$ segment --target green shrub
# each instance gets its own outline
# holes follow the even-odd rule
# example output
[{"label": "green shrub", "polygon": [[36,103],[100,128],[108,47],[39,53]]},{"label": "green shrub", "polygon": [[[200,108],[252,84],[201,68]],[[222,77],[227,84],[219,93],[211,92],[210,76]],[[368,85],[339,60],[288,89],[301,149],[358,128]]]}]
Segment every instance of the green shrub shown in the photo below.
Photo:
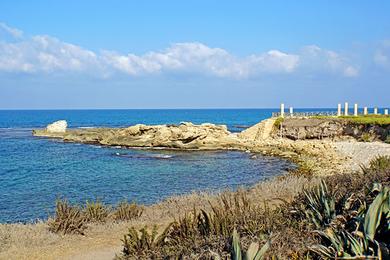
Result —
[{"label": "green shrub", "polygon": [[275,121],[274,123],[274,127],[275,129],[279,129],[283,122],[284,122],[284,118],[282,117],[278,117]]},{"label": "green shrub", "polygon": [[318,186],[306,191],[304,191],[305,199],[304,203],[305,207],[304,211],[306,218],[314,224],[316,228],[324,227],[330,225],[332,221],[336,216],[335,201],[332,195],[328,190],[326,183],[322,180]]},{"label": "green shrub", "polygon": [[360,137],[360,141],[366,142],[370,142],[372,141],[372,137],[371,134],[370,134],[366,132],[364,134],[363,132],[361,136]]},{"label": "green shrub", "polygon": [[335,227],[328,228],[324,231],[316,231],[322,239],[323,244],[315,245],[310,249],[321,257],[332,259],[336,256],[340,259],[367,259],[371,258],[378,259],[389,259],[390,255],[390,243],[389,239],[390,235],[390,192],[388,187],[384,187],[375,198],[367,210],[363,211],[360,215],[352,220],[354,223],[353,227],[357,227],[357,230],[341,229],[333,228]]},{"label": "green shrub", "polygon": [[270,242],[268,241],[260,248],[259,249],[259,244],[255,243],[251,243],[248,248],[247,252],[242,251],[240,242],[240,238],[236,230],[233,231],[232,240],[232,247],[233,249],[231,254],[231,258],[234,260],[243,260],[241,259],[250,260],[260,260],[264,259],[265,254],[267,250],[268,250],[270,246]]},{"label": "green shrub", "polygon": [[373,172],[377,172],[375,173],[386,171],[390,171],[390,156],[386,155],[384,156],[378,156],[374,158],[374,159],[370,161],[368,167],[364,166],[361,166],[362,169],[364,173],[369,174]]}]

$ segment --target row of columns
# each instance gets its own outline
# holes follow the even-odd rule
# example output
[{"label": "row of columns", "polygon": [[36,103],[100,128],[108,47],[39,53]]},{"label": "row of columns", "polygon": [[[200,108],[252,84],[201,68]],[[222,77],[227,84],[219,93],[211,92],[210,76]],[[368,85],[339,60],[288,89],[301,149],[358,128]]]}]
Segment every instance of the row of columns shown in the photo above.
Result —
[{"label": "row of columns", "polygon": [[[348,117],[349,113],[349,106],[348,102],[345,102],[344,107],[344,111],[343,115]],[[283,117],[284,117],[285,111],[285,105],[282,103],[281,102],[280,109],[280,116]],[[339,103],[337,107],[337,116],[342,116],[342,107],[340,103]],[[354,111],[353,115],[356,116],[358,116],[358,104],[355,103],[354,106]],[[364,107],[363,109],[363,113],[364,115],[368,115],[368,107]],[[289,110],[290,116],[294,115],[293,114],[293,107],[290,107]],[[374,115],[377,115],[378,113],[378,109],[376,106],[374,109]],[[388,115],[389,114],[389,110],[388,109],[384,109],[384,115]]]},{"label": "row of columns", "polygon": [[[283,117],[284,117],[285,105],[282,103],[281,102],[280,109],[281,111],[280,116]],[[293,114],[293,107],[289,107],[289,112],[291,117]]]},{"label": "row of columns", "polygon": [[[349,115],[349,111],[348,102],[345,102],[344,107],[344,116],[348,116]],[[337,116],[341,116],[342,115],[342,111],[341,104],[338,104],[337,112]],[[354,106],[354,111],[353,115],[356,116],[358,116],[358,104],[355,103]],[[368,115],[368,108],[366,107],[363,108],[363,113],[364,115]],[[377,115],[378,113],[378,109],[376,106],[374,109],[374,115]],[[388,115],[389,113],[388,109],[384,109],[384,115]]]}]

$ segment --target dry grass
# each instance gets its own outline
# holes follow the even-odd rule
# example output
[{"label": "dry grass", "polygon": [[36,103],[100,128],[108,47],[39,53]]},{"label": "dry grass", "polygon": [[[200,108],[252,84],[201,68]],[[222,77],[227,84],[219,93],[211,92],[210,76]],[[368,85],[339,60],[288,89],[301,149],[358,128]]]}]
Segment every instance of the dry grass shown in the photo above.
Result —
[{"label": "dry grass", "polygon": [[[208,214],[214,214],[213,207],[224,207],[220,195],[202,192],[169,198],[157,204],[144,207],[141,216],[127,221],[115,221],[111,213],[106,223],[87,223],[84,232],[84,236],[55,234],[49,231],[47,223],[29,224],[0,224],[0,259],[58,259],[63,257],[79,259],[95,259],[102,252],[113,255],[120,252],[123,235],[127,233],[129,227],[133,227],[137,231],[146,226],[150,235],[155,224],[158,232],[157,238],[174,219],[179,223],[186,213],[188,218],[193,219],[195,209],[196,215],[202,214],[202,209]],[[269,230],[273,230],[272,237],[272,245],[269,254],[280,254],[283,260],[283,253],[297,259],[302,255],[301,250],[317,239],[309,235],[308,223],[286,219],[291,210],[290,208],[282,208],[284,201],[290,204],[303,189],[318,184],[320,178],[308,177],[293,175],[287,175],[262,182],[245,192],[245,203],[250,203],[250,207],[261,212],[253,223],[264,223],[258,225],[258,231],[250,233],[251,229],[239,228],[242,242],[244,249],[251,241],[257,241],[263,244],[269,237]],[[342,192],[353,187],[353,190],[360,188],[371,181],[383,180],[383,176],[372,173],[363,179],[352,174],[329,177],[328,181],[333,182],[330,186]],[[206,248],[229,248],[230,237],[213,235],[214,230],[205,242],[189,245],[193,247],[201,245],[206,246],[193,250],[206,257],[214,254]],[[236,219],[235,225],[242,225],[242,220]],[[234,196],[234,193],[222,192],[229,197]],[[264,203],[268,204],[268,210],[264,211]],[[229,219],[231,220],[234,214],[229,214]],[[26,236],[30,239],[19,239]],[[264,233],[263,236],[255,233]],[[227,255],[226,251],[220,253]],[[249,212],[247,216],[254,214]]]},{"label": "dry grass", "polygon": [[[168,198],[160,203],[144,207],[141,216],[132,219],[128,221],[113,221],[110,219],[104,223],[86,223],[87,229],[84,230],[84,236],[68,234],[63,237],[62,233],[57,234],[49,231],[49,227],[47,222],[42,222],[35,224],[0,224],[0,259],[57,259],[61,256],[83,255],[83,258],[89,258],[84,252],[97,252],[108,249],[112,250],[112,256],[119,252],[124,234],[128,231],[129,225],[137,229],[147,226],[151,228],[156,224],[160,234],[173,219],[178,219],[183,216],[186,212],[192,212],[194,208],[198,211],[203,208],[208,211],[212,210],[210,203],[217,203],[219,199],[218,194],[205,192],[195,192],[190,194]],[[265,201],[277,204],[281,201],[274,198],[282,197],[288,200],[295,196],[301,187],[315,183],[315,179],[309,180],[303,177],[290,176],[286,177],[272,179],[258,184],[247,192],[247,198],[251,201],[261,204]],[[22,237],[28,237],[29,239],[19,239]]]},{"label": "dry grass", "polygon": [[[118,256],[119,259],[131,259],[135,257],[148,259],[153,258],[204,258],[210,254],[228,258],[232,251],[232,242],[231,237],[233,230],[237,230],[242,239],[241,243],[245,250],[252,241],[261,244],[265,244],[271,241],[271,246],[267,254],[269,258],[284,259],[301,259],[307,257],[311,259],[318,259],[318,255],[309,249],[322,241],[314,234],[317,229],[322,230],[333,225],[339,226],[343,229],[348,221],[362,205],[368,205],[372,199],[369,191],[374,183],[380,183],[385,186],[390,185],[390,158],[380,157],[373,161],[364,173],[341,174],[322,178],[321,183],[312,187],[319,179],[300,178],[298,188],[286,189],[285,185],[280,187],[285,189],[287,198],[276,198],[283,202],[269,205],[259,192],[259,186],[267,191],[266,183],[247,191],[227,192],[220,195],[207,207],[190,211],[167,225],[163,232],[158,233],[156,228],[149,230],[146,226],[139,230],[131,228],[124,238],[122,255]],[[279,178],[279,185],[283,183],[283,178]]]}]

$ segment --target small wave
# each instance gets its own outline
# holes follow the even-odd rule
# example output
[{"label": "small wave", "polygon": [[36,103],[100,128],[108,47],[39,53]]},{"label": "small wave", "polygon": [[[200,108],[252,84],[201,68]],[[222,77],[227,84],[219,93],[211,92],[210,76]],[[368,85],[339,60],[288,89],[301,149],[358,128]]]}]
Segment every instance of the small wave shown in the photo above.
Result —
[{"label": "small wave", "polygon": [[97,128],[93,126],[80,126],[82,127],[78,127],[76,128],[83,129],[88,129]]},{"label": "small wave", "polygon": [[129,158],[142,159],[170,159],[174,157],[171,155],[160,154],[152,155],[137,155],[122,153],[117,152],[113,154],[116,156],[125,157]]}]

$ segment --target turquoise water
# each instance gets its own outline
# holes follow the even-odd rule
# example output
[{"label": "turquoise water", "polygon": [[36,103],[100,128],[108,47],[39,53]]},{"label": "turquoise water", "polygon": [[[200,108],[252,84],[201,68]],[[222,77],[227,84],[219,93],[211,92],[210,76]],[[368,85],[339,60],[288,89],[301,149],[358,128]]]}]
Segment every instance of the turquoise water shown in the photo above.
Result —
[{"label": "turquoise water", "polygon": [[109,204],[114,204],[125,199],[147,204],[155,203],[173,195],[187,193],[192,191],[207,190],[235,189],[239,186],[250,186],[260,181],[278,174],[294,165],[287,161],[276,158],[260,156],[256,159],[250,159],[250,154],[232,151],[198,152],[185,152],[160,150],[120,149],[71,143],[64,143],[58,140],[32,137],[31,130],[38,127],[44,127],[55,120],[66,119],[71,127],[109,126],[116,127],[142,123],[146,124],[179,123],[184,120],[196,123],[208,122],[227,125],[231,131],[241,131],[243,126],[252,125],[269,116],[274,110],[251,109],[253,110],[136,110],[24,111],[0,111],[0,222],[27,222],[45,218],[53,212],[55,200],[59,198],[67,198],[72,202],[79,203],[98,198]]}]

